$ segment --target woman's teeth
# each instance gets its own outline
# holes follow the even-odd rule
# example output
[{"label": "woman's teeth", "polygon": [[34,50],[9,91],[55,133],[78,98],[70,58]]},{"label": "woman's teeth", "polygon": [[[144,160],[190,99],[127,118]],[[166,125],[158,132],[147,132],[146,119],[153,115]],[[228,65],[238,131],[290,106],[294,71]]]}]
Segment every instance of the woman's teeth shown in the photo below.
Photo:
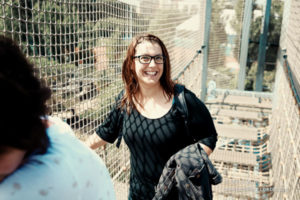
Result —
[{"label": "woman's teeth", "polygon": [[145,74],[148,75],[152,75],[153,76],[157,74],[157,72],[147,72],[146,70]]}]

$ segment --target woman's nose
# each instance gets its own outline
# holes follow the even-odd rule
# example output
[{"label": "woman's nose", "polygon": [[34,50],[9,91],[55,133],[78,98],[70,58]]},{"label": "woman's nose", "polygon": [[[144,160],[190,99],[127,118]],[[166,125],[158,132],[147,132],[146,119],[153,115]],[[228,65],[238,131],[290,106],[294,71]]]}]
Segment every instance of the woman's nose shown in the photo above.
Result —
[{"label": "woman's nose", "polygon": [[154,58],[152,58],[149,64],[149,67],[153,67],[157,65],[156,64]]}]

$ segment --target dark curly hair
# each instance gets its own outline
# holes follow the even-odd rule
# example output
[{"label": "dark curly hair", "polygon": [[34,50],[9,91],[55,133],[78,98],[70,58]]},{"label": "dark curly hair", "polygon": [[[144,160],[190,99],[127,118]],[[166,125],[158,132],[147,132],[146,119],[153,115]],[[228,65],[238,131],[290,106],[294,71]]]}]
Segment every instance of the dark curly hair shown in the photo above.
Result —
[{"label": "dark curly hair", "polygon": [[18,46],[9,38],[0,35],[0,90],[1,94],[0,103],[1,108],[0,121],[1,132],[0,135],[0,150],[4,147],[12,147],[24,150],[29,154],[35,152],[42,154],[45,153],[49,145],[49,140],[46,131],[46,125],[41,118],[49,112],[45,102],[51,97],[51,93],[50,89],[40,82],[40,80],[34,76],[35,68],[26,58]]}]

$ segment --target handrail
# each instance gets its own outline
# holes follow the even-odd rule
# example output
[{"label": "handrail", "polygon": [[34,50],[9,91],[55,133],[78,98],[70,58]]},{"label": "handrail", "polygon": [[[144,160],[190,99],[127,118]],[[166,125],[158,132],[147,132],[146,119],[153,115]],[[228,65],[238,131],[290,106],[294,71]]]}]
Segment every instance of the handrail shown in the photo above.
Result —
[{"label": "handrail", "polygon": [[289,64],[286,53],[284,56],[283,54],[284,63],[284,67],[286,72],[287,78],[288,76],[290,86],[292,90],[293,95],[295,99],[299,109],[300,109],[300,86],[299,82],[295,76],[295,75]]},{"label": "handrail", "polygon": [[192,59],[183,69],[173,80],[175,81],[178,80],[181,75],[187,70],[197,57],[198,55],[202,53],[202,51],[201,50],[197,50],[196,53]]}]

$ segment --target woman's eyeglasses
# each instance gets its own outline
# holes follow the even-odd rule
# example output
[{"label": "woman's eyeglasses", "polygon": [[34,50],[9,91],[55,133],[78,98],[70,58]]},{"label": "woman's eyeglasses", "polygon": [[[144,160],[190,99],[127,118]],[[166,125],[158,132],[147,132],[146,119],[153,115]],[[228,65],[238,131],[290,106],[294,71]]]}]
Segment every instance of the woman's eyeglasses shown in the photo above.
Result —
[{"label": "woman's eyeglasses", "polygon": [[138,58],[140,63],[143,64],[147,64],[151,63],[151,60],[154,59],[154,62],[157,64],[163,64],[165,60],[165,57],[161,55],[151,56],[145,55],[142,55],[138,56],[133,56],[133,58]]}]

